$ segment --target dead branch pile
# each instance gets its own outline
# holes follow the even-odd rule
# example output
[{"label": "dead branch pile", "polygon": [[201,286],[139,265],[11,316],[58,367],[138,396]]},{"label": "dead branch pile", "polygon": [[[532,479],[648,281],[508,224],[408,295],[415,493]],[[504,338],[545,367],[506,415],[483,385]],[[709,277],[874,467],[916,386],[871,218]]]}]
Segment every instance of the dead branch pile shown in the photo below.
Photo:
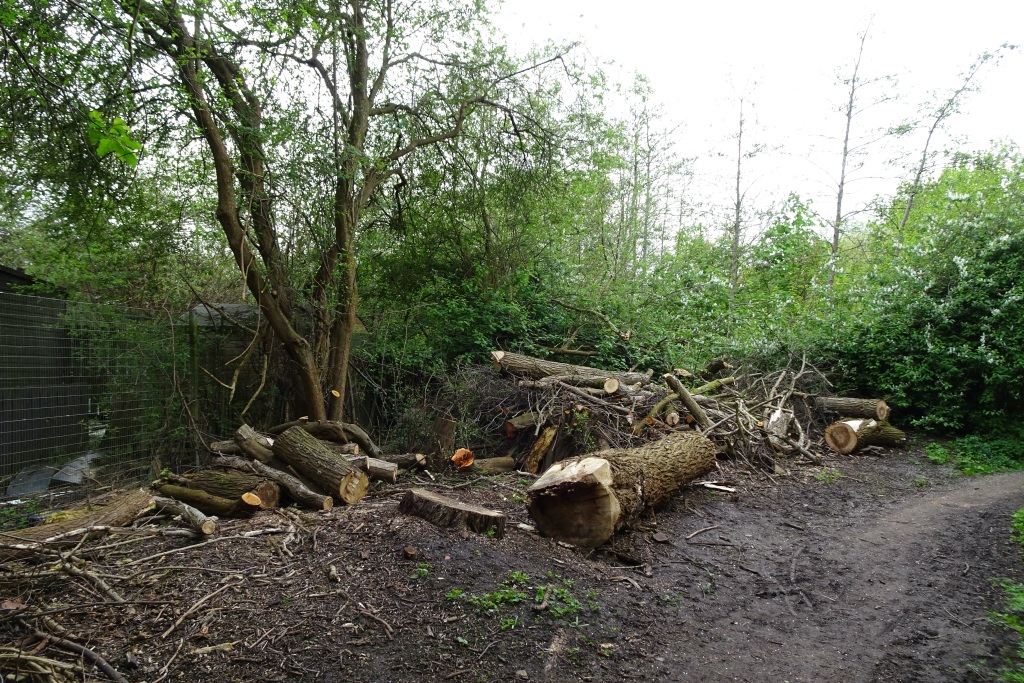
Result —
[{"label": "dead branch pile", "polygon": [[[554,463],[589,451],[616,448],[633,448],[675,432],[693,430],[713,440],[719,452],[753,468],[774,470],[778,457],[820,463],[826,445],[839,453],[850,453],[868,444],[897,445],[906,441],[902,432],[888,424],[889,407],[881,400],[832,397],[828,380],[803,358],[798,364],[770,373],[743,373],[717,358],[698,376],[680,368],[655,380],[651,373],[611,372],[582,366],[557,363],[496,350],[490,354],[495,368],[512,378],[509,391],[521,395],[511,403],[528,406],[519,413],[507,412],[504,425],[505,437],[516,440],[516,463],[521,470],[541,473]],[[829,415],[838,415],[842,418],[826,431]]]}]

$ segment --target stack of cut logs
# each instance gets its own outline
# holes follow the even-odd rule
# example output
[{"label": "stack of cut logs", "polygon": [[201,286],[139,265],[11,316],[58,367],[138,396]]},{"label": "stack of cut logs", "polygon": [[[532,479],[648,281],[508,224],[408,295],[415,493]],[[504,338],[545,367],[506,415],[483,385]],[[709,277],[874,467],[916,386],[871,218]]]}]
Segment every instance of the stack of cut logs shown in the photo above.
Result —
[{"label": "stack of cut logs", "polygon": [[[392,483],[396,482],[399,468],[424,468],[428,462],[423,454],[384,455],[359,426],[338,422],[312,422],[300,420],[275,427],[263,435],[244,424],[237,430],[232,441],[215,442],[209,445],[214,457],[209,467],[190,474],[167,476],[153,483],[158,505],[178,515],[198,532],[212,533],[207,515],[222,517],[247,517],[259,510],[273,508],[291,502],[312,510],[330,510],[336,502],[353,505],[365,496],[371,479]],[[362,455],[363,449],[372,455]]]},{"label": "stack of cut logs", "polygon": [[816,397],[815,403],[822,411],[834,413],[844,417],[828,426],[825,430],[824,437],[826,444],[835,451],[841,454],[849,454],[869,446],[891,446],[902,445],[907,442],[905,433],[889,424],[888,420],[891,410],[884,400],[834,397]]}]

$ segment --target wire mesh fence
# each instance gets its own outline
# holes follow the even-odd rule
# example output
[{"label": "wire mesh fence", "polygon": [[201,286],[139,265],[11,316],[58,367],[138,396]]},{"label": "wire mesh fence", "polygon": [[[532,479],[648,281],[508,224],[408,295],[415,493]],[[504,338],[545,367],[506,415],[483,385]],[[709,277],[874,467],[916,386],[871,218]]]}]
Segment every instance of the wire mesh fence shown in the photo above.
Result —
[{"label": "wire mesh fence", "polygon": [[161,462],[168,463],[188,450],[188,439],[180,420],[181,409],[173,379],[179,353],[187,357],[188,349],[178,349],[174,326],[169,319],[119,307],[63,301],[0,291],[0,501],[40,495],[74,497],[74,493],[114,487],[145,480]]}]

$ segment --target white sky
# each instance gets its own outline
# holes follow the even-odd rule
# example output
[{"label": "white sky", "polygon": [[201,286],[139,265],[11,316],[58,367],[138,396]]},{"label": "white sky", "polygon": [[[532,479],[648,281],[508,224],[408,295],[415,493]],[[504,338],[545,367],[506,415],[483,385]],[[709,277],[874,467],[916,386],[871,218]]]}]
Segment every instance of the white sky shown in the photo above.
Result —
[{"label": "white sky", "polygon": [[[836,74],[848,73],[856,56],[860,33],[872,22],[861,68],[862,78],[897,75],[899,101],[880,105],[854,121],[854,136],[910,119],[933,92],[950,92],[961,84],[960,74],[981,54],[1007,42],[1024,45],[1024,0],[977,0],[953,4],[949,1],[869,0],[860,3],[788,0],[753,2],[704,1],[506,0],[496,20],[516,51],[526,51],[534,42],[582,40],[585,53],[617,80],[627,85],[636,71],[650,78],[656,101],[663,103],[666,124],[681,124],[678,152],[697,158],[700,200],[722,205],[729,203],[733,189],[735,134],[740,93],[755,107],[748,121],[750,138],[770,148],[744,170],[750,181],[749,197],[762,207],[796,190],[824,214],[834,213],[834,185],[829,175],[837,175],[844,119],[838,110],[845,96]],[[984,70],[978,80],[981,90],[966,97],[960,114],[950,120],[936,148],[985,149],[993,139],[1024,143],[1024,49],[1018,49]],[[891,140],[872,147],[855,182],[846,189],[851,209],[878,194],[892,193],[904,171],[885,162],[907,152],[920,156],[923,136],[906,141],[907,151]]]}]

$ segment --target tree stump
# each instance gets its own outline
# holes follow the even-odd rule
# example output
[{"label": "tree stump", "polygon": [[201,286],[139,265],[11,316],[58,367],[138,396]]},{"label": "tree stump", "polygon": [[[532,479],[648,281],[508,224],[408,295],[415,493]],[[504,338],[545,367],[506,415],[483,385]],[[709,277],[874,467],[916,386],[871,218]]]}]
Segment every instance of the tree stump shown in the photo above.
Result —
[{"label": "tree stump", "polygon": [[420,517],[438,526],[446,528],[454,527],[468,529],[477,533],[488,533],[499,539],[503,536],[505,524],[505,514],[478,506],[468,504],[422,489],[411,489],[403,498],[399,506],[399,512]]}]

